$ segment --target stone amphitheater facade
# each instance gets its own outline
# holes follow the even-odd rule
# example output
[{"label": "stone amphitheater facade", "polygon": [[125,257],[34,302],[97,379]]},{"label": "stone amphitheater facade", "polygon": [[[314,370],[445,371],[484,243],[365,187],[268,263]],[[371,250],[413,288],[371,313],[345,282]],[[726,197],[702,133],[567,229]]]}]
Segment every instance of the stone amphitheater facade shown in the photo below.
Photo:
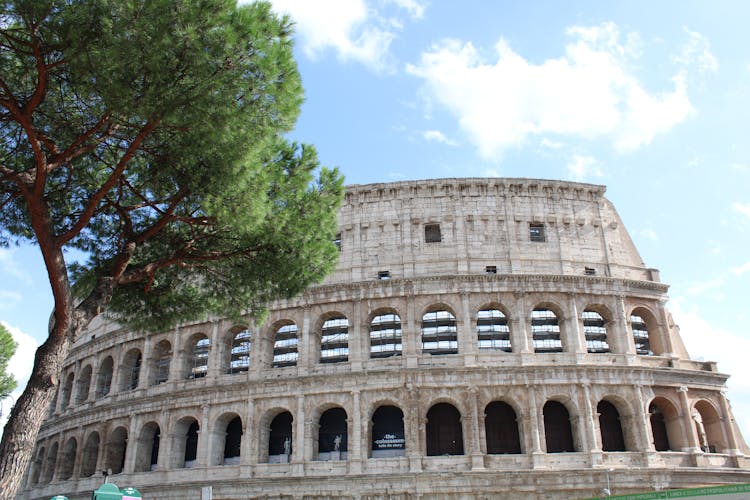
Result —
[{"label": "stone amphitheater facade", "polygon": [[104,481],[103,471],[119,486],[136,486],[148,499],[343,498],[478,498],[549,499],[599,496],[608,480],[613,494],[711,484],[750,482],[748,451],[725,395],[726,374],[719,373],[715,363],[691,360],[666,307],[668,289],[654,269],[645,267],[603,186],[559,181],[493,178],[416,181],[349,186],[339,217],[339,264],[328,278],[298,297],[270,304],[270,315],[261,323],[237,324],[218,317],[156,333],[134,332],[104,320],[95,322],[72,350],[61,378],[61,389],[41,431],[20,498],[47,499],[55,493],[82,500]]}]

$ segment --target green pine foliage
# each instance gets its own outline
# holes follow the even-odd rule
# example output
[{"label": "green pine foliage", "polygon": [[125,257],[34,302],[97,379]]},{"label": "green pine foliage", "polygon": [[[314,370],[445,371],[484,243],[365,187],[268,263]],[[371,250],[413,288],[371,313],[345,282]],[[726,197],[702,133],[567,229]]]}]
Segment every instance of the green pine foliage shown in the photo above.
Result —
[{"label": "green pine foliage", "polygon": [[313,147],[291,143],[282,136],[294,126],[304,94],[292,54],[291,22],[272,13],[267,2],[237,7],[235,0],[23,0],[0,3],[0,243],[26,240],[55,243],[82,251],[89,260],[69,266],[78,301],[88,298],[102,278],[114,278],[116,286],[108,308],[119,320],[136,328],[153,331],[210,314],[244,315],[258,313],[267,301],[300,293],[308,284],[321,280],[335,265],[336,210],[344,193],[339,172],[320,167]]},{"label": "green pine foliage", "polygon": [[17,386],[17,382],[7,370],[9,361],[16,351],[17,344],[13,339],[11,333],[0,323],[0,400],[8,396]]}]

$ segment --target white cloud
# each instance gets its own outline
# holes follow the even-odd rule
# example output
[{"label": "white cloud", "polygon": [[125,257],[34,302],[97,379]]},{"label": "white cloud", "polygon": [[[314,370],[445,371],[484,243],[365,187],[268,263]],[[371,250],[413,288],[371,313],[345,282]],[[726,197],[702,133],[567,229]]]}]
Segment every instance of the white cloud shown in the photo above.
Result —
[{"label": "white cloud", "polygon": [[670,90],[650,93],[630,70],[630,62],[640,54],[640,38],[634,33],[622,38],[614,22],[592,27],[572,27],[566,31],[573,39],[566,47],[564,56],[537,64],[526,60],[501,39],[496,45],[494,59],[487,58],[470,42],[444,40],[422,54],[419,63],[407,65],[408,72],[424,80],[426,90],[435,100],[456,116],[461,127],[485,158],[494,158],[508,148],[522,145],[530,136],[561,135],[589,139],[607,137],[618,151],[630,151],[650,143],[656,135],[664,133],[685,119],[692,109],[688,96],[684,69],[672,77]]},{"label": "white cloud", "polygon": [[34,338],[18,329],[0,320],[0,323],[7,328],[18,345],[15,354],[10,360],[8,366],[8,370],[14,377],[18,383],[17,389],[11,393],[11,397],[2,401],[3,408],[2,415],[0,419],[0,435],[2,435],[2,429],[6,423],[10,407],[20,396],[31,374],[35,352],[38,346],[37,342]]},{"label": "white cloud", "polygon": [[750,203],[744,203],[736,202],[732,204],[732,209],[737,212],[749,218],[750,218]]},{"label": "white cloud", "polygon": [[739,266],[732,269],[731,268],[731,273],[735,275],[736,276],[740,276],[746,273],[750,272],[750,261],[747,262]]},{"label": "white cloud", "polygon": [[361,63],[377,71],[387,70],[389,66],[389,48],[403,24],[400,18],[400,11],[405,11],[412,19],[420,18],[424,12],[424,5],[416,0],[390,0],[399,10],[398,15],[387,18],[370,6],[363,0],[273,0],[274,11],[289,14],[294,21],[298,41],[307,57],[314,59],[320,56],[326,49],[333,49],[341,61],[353,60]]},{"label": "white cloud", "polygon": [[33,281],[29,273],[16,261],[15,257],[16,249],[10,248],[2,248],[0,251],[0,272],[8,275],[26,285],[30,285]]},{"label": "white cloud", "polygon": [[711,71],[716,71],[718,68],[718,61],[712,53],[710,49],[710,43],[704,36],[697,32],[692,31],[685,27],[684,30],[688,36],[688,41],[683,45],[681,53],[674,58],[677,63],[686,67],[696,67],[700,72]]},{"label": "white cloud", "polygon": [[540,146],[550,149],[559,149],[563,147],[564,143],[556,141],[553,141],[545,137],[540,142]]},{"label": "white cloud", "polygon": [[456,146],[456,142],[448,138],[441,132],[437,130],[428,130],[422,132],[422,137],[429,142],[436,142],[452,146]]},{"label": "white cloud", "polygon": [[603,174],[596,159],[592,156],[580,155],[574,155],[570,160],[567,165],[569,177],[573,180],[580,181],[589,177],[601,177]]}]

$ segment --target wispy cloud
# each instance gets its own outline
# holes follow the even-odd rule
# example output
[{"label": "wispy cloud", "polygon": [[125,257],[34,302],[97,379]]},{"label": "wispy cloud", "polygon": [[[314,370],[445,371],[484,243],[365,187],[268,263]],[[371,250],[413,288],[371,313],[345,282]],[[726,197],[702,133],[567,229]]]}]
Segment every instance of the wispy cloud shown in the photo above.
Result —
[{"label": "wispy cloud", "polygon": [[4,274],[17,280],[26,285],[30,285],[33,281],[31,276],[28,273],[15,258],[16,250],[12,248],[8,248],[6,249],[0,249],[0,274]]},{"label": "wispy cloud", "polygon": [[745,263],[732,269],[731,268],[731,273],[736,276],[740,276],[750,272],[750,261],[749,261]]},{"label": "wispy cloud", "polygon": [[750,203],[744,203],[736,202],[732,204],[732,209],[748,218],[750,218]]},{"label": "wispy cloud", "polygon": [[21,293],[14,291],[4,290],[0,290],[0,310],[8,310],[12,309],[22,301],[23,297]]},{"label": "wispy cloud", "polygon": [[[418,63],[407,65],[407,72],[424,80],[426,90],[436,102],[449,110],[457,119],[460,126],[485,158],[495,158],[508,148],[524,144],[530,137],[550,135],[591,139],[601,137],[608,138],[617,151],[632,151],[650,143],[655,137],[668,131],[687,117],[693,109],[687,94],[686,70],[682,69],[672,77],[667,91],[651,92],[644,87],[631,68],[640,54],[640,37],[632,33],[622,37],[614,22],[592,27],[570,27],[566,33],[573,39],[565,47],[565,55],[536,64],[527,60],[501,39],[494,48],[495,58],[487,57],[470,42],[451,39],[441,41],[422,54]],[[689,37],[694,47],[681,56],[685,63],[699,64],[702,69],[710,69],[708,47],[695,41],[698,34],[690,32]]]},{"label": "wispy cloud", "polygon": [[684,30],[688,37],[688,41],[684,44],[680,53],[674,58],[675,62],[687,68],[695,67],[699,72],[716,71],[719,65],[717,60],[710,50],[710,43],[702,34],[690,30],[684,26]]},{"label": "wispy cloud", "polygon": [[567,164],[568,176],[573,180],[580,181],[592,177],[602,177],[603,174],[598,162],[594,157],[585,155],[574,155]]},{"label": "wispy cloud", "polygon": [[424,15],[425,3],[415,0],[391,0],[387,3],[397,10],[392,13],[376,9],[363,0],[272,0],[274,11],[290,15],[294,21],[298,41],[306,56],[312,59],[318,58],[327,50],[332,49],[341,61],[357,61],[376,71],[387,71],[392,65],[389,52],[390,46],[403,26],[404,18],[419,19]]},{"label": "wispy cloud", "polygon": [[444,144],[452,146],[456,146],[456,142],[451,139],[447,138],[443,133],[437,130],[428,130],[422,132],[422,137],[429,142],[435,142]]}]

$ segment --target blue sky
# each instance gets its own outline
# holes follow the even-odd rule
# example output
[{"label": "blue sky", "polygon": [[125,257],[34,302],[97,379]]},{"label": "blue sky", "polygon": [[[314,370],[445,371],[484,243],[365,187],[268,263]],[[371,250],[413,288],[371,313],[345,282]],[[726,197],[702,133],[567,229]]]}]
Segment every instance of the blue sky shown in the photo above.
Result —
[{"label": "blue sky", "polygon": [[[614,203],[648,267],[660,268],[662,281],[671,285],[669,305],[692,357],[718,361],[720,370],[731,374],[729,397],[745,436],[750,436],[750,341],[750,147],[746,138],[750,104],[750,34],[746,27],[750,6],[747,2],[635,1],[624,2],[355,0],[277,0],[274,7],[293,16],[297,30],[295,49],[307,97],[292,139],[316,145],[323,164],[339,167],[350,184],[441,177],[488,176],[566,179],[607,185],[607,197]],[[43,338],[51,305],[47,281],[35,248],[0,249],[0,319],[20,338],[23,348],[12,367],[22,378],[29,371],[33,346]]]}]

